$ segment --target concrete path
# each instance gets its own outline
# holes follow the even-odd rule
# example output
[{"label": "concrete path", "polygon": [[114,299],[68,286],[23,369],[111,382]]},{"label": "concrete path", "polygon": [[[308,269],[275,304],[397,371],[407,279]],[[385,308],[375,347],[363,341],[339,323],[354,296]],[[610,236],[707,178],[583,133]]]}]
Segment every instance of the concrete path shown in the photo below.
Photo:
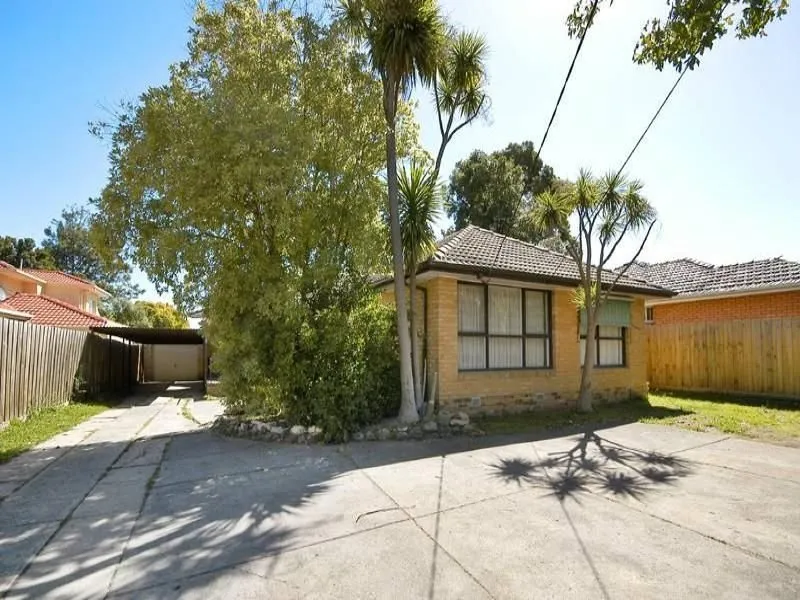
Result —
[{"label": "concrete path", "polygon": [[0,584],[10,598],[416,598],[648,598],[665,597],[796,598],[800,579],[800,451],[720,436],[637,424],[551,439],[504,438],[371,443],[342,446],[284,446],[218,437],[195,424],[210,420],[220,406],[198,401],[190,405],[194,420],[183,418],[181,408],[190,389],[137,399],[133,406],[110,411],[0,469],[0,484],[8,495],[0,506]]}]

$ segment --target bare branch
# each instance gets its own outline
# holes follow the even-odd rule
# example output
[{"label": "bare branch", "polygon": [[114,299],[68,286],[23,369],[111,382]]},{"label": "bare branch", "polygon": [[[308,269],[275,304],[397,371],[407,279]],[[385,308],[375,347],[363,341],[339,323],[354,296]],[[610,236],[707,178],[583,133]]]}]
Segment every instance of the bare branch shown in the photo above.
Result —
[{"label": "bare branch", "polygon": [[625,264],[617,273],[616,279],[608,286],[602,301],[605,302],[616,284],[625,275],[632,264],[637,260],[643,249],[657,221],[653,220],[650,224],[643,239],[638,249],[630,261]]}]

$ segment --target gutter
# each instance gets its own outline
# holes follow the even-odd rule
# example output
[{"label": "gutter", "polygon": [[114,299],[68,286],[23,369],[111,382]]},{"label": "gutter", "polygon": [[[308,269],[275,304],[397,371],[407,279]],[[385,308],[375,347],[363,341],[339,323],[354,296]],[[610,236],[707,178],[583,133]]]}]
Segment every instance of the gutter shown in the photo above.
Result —
[{"label": "gutter", "polygon": [[698,301],[732,298],[777,293],[800,291],[800,285],[787,286],[785,285],[777,285],[775,286],[733,290],[729,292],[717,292],[682,294],[678,294],[673,297],[647,301],[647,305],[664,304],[671,304]]}]

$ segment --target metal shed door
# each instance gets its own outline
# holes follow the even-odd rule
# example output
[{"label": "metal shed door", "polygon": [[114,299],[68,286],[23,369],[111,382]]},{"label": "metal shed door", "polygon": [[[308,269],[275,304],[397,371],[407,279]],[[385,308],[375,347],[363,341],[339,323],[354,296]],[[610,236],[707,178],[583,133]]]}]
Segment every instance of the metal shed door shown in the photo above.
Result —
[{"label": "metal shed door", "polygon": [[202,364],[202,356],[203,348],[199,345],[153,345],[152,350],[153,363],[152,379],[156,381],[188,381],[199,380],[203,379]]}]

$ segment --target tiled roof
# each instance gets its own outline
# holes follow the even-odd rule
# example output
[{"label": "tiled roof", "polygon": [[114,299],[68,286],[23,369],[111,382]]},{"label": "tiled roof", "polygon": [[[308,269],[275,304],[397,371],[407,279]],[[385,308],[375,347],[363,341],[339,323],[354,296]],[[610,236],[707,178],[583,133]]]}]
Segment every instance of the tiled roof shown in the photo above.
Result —
[{"label": "tiled roof", "polygon": [[0,261],[0,270],[11,271],[13,275],[21,276],[27,279],[33,279],[42,283],[43,279],[37,277],[31,273],[26,273],[24,270],[18,269],[11,264],[4,261]]},{"label": "tiled roof", "polygon": [[24,293],[17,293],[0,303],[0,308],[8,309],[26,313],[32,315],[31,323],[62,327],[77,328],[86,328],[94,326],[104,326],[107,320],[102,317],[87,312],[60,300],[48,296]]},{"label": "tiled roof", "polygon": [[36,269],[30,268],[25,268],[21,271],[28,273],[45,281],[45,282],[59,284],[80,284],[86,286],[86,285],[95,287],[92,282],[81,277],[69,274],[61,271],[55,270]]},{"label": "tiled roof", "polygon": [[659,263],[650,264],[642,262],[634,262],[629,268],[627,274],[671,289],[676,292],[681,293],[691,289],[701,279],[714,269],[713,265],[688,258],[683,258]]},{"label": "tiled roof", "polygon": [[667,286],[679,293],[680,296],[700,296],[788,287],[800,287],[800,263],[786,260],[781,257],[728,265],[715,266],[688,259],[683,259],[651,264],[639,263],[632,265],[630,272],[654,284]]},{"label": "tiled roof", "polygon": [[[430,269],[522,278],[530,280],[566,285],[574,285],[580,281],[577,267],[569,256],[471,225],[446,236],[439,244],[433,256],[420,266],[422,271]],[[674,295],[669,289],[626,275],[618,280],[614,289],[624,292],[640,293],[659,296],[670,296]],[[601,278],[603,283],[610,284],[617,278],[617,273],[605,269]]]}]

